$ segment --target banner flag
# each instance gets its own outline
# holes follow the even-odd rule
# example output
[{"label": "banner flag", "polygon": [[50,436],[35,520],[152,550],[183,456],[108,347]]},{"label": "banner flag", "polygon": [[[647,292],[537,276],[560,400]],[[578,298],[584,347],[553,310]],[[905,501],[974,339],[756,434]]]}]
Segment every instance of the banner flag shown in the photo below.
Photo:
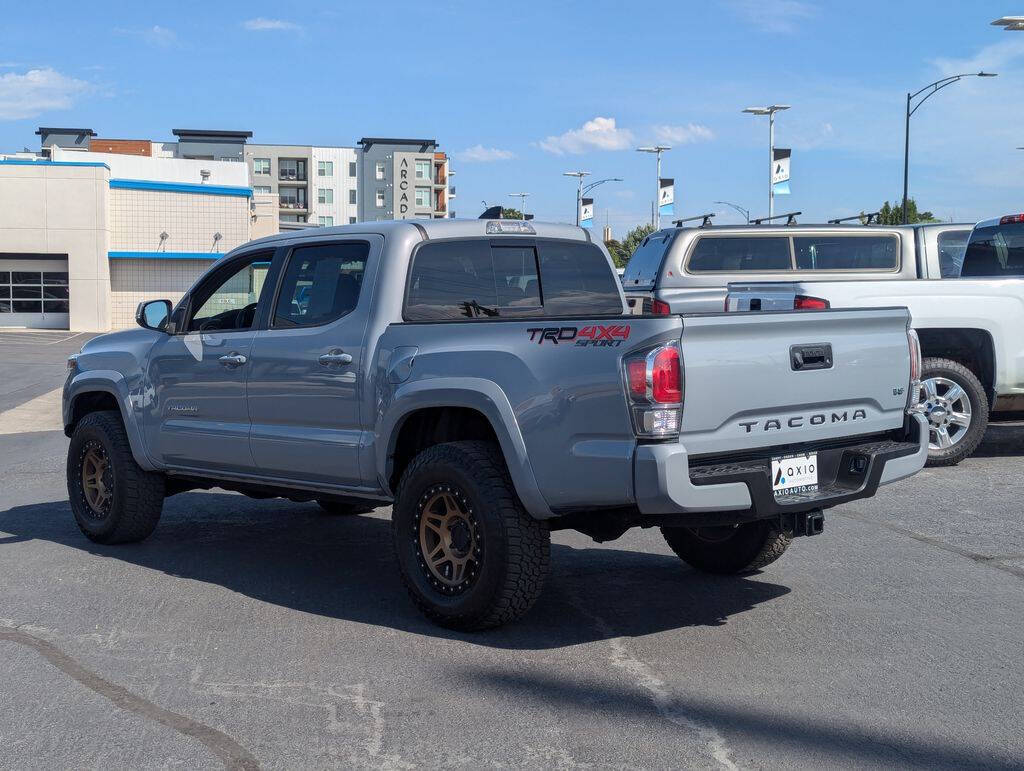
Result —
[{"label": "banner flag", "polygon": [[593,226],[594,202],[594,198],[582,198],[581,201],[580,222],[582,227],[588,228]]},{"label": "banner flag", "polygon": [[674,215],[674,178],[661,178],[659,181],[659,212],[661,216],[670,215]]},{"label": "banner flag", "polygon": [[778,195],[791,194],[789,183],[790,179],[791,148],[774,148],[773,153],[772,182],[773,190],[774,194]]}]

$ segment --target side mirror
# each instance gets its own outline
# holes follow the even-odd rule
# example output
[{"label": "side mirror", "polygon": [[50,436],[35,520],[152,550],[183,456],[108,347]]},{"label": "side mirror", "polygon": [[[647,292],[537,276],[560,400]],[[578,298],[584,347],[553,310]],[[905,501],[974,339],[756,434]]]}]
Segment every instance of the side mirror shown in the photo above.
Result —
[{"label": "side mirror", "polygon": [[172,306],[169,300],[163,299],[161,300],[145,301],[140,303],[137,308],[135,318],[140,327],[163,332],[171,313]]}]

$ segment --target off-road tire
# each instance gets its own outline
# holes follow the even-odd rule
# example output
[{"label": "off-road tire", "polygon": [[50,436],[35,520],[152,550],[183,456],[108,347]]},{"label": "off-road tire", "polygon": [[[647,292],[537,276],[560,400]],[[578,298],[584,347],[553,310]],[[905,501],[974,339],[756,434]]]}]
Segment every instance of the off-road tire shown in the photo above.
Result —
[{"label": "off-road tire", "polygon": [[[541,592],[549,565],[550,537],[548,525],[529,516],[518,499],[499,448],[486,441],[460,441],[436,445],[419,453],[405,469],[397,489],[392,518],[393,544],[402,579],[412,600],[422,613],[439,625],[463,631],[473,631],[497,626],[524,616]],[[461,589],[446,587],[433,578],[422,554],[419,524],[425,499],[440,488],[454,491],[473,520],[474,545],[481,547],[480,556],[471,584]]]},{"label": "off-road tire", "polygon": [[[76,426],[71,438],[67,462],[67,481],[70,504],[76,523],[86,537],[97,543],[106,544],[124,543],[141,541],[151,534],[160,519],[165,491],[165,480],[162,474],[145,471],[135,462],[120,414],[114,411],[97,411],[84,416]],[[82,465],[88,447],[102,446],[111,469],[112,492],[109,510],[103,515],[98,515],[90,506],[85,496]]]},{"label": "off-road tire", "polygon": [[956,382],[966,393],[971,403],[971,423],[962,439],[951,447],[944,449],[929,449],[927,465],[931,467],[950,466],[956,465],[974,453],[984,437],[989,421],[989,400],[984,388],[975,373],[963,364],[953,360],[942,358],[925,358],[922,363],[921,381],[934,377],[942,377]]},{"label": "off-road tire", "polygon": [[366,505],[349,503],[325,498],[319,498],[315,500],[325,514],[333,516],[352,516],[367,513],[374,509],[370,506]]},{"label": "off-road tire", "polygon": [[704,572],[719,574],[741,574],[759,570],[780,558],[792,542],[792,535],[778,529],[778,523],[773,520],[761,520],[737,525],[731,535],[721,540],[713,541],[699,535],[702,529],[693,529],[681,527],[662,527],[661,531],[667,543],[680,558],[693,567]]}]

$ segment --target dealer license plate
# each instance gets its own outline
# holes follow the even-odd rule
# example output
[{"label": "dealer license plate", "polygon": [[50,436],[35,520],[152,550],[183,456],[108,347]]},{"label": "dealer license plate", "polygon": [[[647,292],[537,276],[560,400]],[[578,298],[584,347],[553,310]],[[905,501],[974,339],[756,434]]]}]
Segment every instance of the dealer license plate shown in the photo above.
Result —
[{"label": "dealer license plate", "polygon": [[797,494],[815,492],[818,488],[818,476],[817,457],[816,453],[809,453],[773,458],[771,462],[772,486],[773,492],[776,498]]}]

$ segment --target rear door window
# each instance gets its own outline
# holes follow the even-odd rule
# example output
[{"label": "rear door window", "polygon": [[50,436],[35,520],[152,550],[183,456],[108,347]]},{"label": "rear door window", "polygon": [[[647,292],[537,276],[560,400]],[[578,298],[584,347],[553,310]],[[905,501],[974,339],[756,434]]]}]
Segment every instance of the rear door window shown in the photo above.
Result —
[{"label": "rear door window", "polygon": [[597,247],[590,244],[571,242],[548,241],[541,244],[541,271],[545,313],[549,315],[602,314],[622,314],[623,308],[616,277],[604,255]]},{"label": "rear door window", "polygon": [[897,237],[892,235],[876,236],[865,236],[821,235],[823,236],[794,237],[794,249],[797,269],[810,271],[863,270],[893,271],[899,267],[899,242]]},{"label": "rear door window", "polygon": [[689,258],[687,268],[690,273],[711,272],[754,272],[787,271],[792,269],[789,240],[787,236],[723,237],[714,237],[704,236],[698,240]]},{"label": "rear door window", "polygon": [[671,238],[668,234],[652,234],[643,240],[628,261],[625,268],[622,281],[625,286],[648,285],[653,285],[656,281]]},{"label": "rear door window", "polygon": [[965,253],[960,278],[980,277],[1024,277],[1024,223],[1009,223],[1004,225],[997,225],[975,228],[970,237]]}]

